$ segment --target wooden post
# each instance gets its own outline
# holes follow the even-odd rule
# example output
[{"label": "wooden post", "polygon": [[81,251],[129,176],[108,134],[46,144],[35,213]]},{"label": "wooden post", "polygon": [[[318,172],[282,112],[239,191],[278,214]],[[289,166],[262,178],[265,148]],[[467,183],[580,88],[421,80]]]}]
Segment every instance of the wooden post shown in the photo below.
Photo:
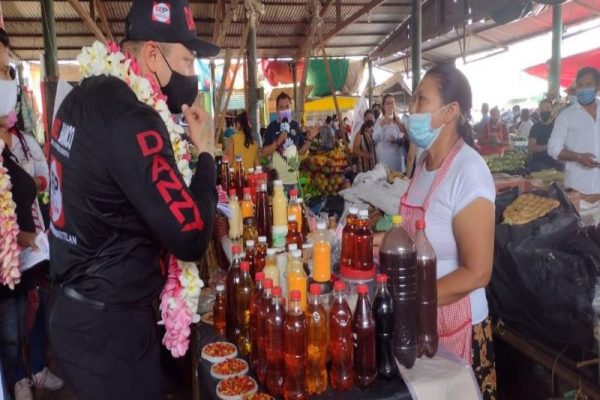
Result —
[{"label": "wooden post", "polygon": [[222,132],[222,126],[220,126],[222,105],[226,82],[227,76],[231,63],[231,49],[226,49],[225,57],[222,76],[218,91],[216,92],[215,99],[215,128],[216,142],[217,144],[219,139]]},{"label": "wooden post", "polygon": [[43,77],[43,87],[42,94],[43,100],[44,128],[45,138],[44,149],[46,157],[49,158],[50,142],[50,130],[53,124],[54,106],[58,82],[57,43],[55,27],[54,4],[54,0],[41,0],[42,27],[44,42],[44,63],[45,77]]},{"label": "wooden post", "polygon": [[100,29],[85,9],[78,0],[67,0],[72,7],[83,21],[90,31],[95,35],[97,39],[103,43],[107,42],[106,38]]},{"label": "wooden post", "polygon": [[[335,87],[335,83],[334,83],[330,65],[328,57],[326,51],[324,44],[321,49],[325,65],[327,75],[329,83],[330,89],[333,99],[336,111],[336,114],[338,118],[338,126],[341,131],[343,128],[343,120],[341,112],[339,108]],[[347,145],[347,137],[345,133],[342,136],[345,145]]]},{"label": "wooden post", "polygon": [[99,14],[101,23],[106,35],[110,41],[114,42],[114,38],[108,21],[106,9],[104,2],[104,0],[94,0],[95,8]]},{"label": "wooden post", "polygon": [[372,108],[373,104],[373,91],[374,85],[373,66],[372,61],[369,57],[368,64],[369,79],[368,83],[369,87],[368,88],[368,94],[369,108]]},{"label": "wooden post", "polygon": [[247,70],[248,84],[247,88],[248,96],[248,103],[247,108],[252,129],[252,133],[255,140],[260,144],[260,139],[258,119],[258,93],[257,70],[256,39],[256,26],[253,21],[249,32],[247,46]]},{"label": "wooden post", "polygon": [[291,66],[292,75],[293,83],[293,88],[294,110],[294,114],[298,116],[298,103],[297,72],[297,66],[296,61],[292,61]]}]

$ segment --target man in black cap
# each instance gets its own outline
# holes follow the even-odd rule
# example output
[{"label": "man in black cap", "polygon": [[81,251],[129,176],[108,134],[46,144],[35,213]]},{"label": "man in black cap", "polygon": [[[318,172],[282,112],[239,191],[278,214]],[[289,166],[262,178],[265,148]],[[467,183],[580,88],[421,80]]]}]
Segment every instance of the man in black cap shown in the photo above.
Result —
[{"label": "man in black cap", "polygon": [[178,170],[166,126],[157,111],[139,102],[133,91],[120,79],[108,76],[97,76],[85,79],[66,98],[60,107],[53,125],[51,147],[51,274],[57,289],[49,321],[51,343],[66,379],[79,400],[163,399],[155,314],[152,305],[163,287],[165,268],[163,249],[183,261],[200,260],[211,237],[217,200],[213,154],[213,135],[207,114],[192,105],[197,93],[197,79],[194,73],[195,57],[216,55],[220,49],[198,39],[190,7],[187,0],[134,0],[126,24],[126,37],[123,47],[135,57],[142,75],[157,81],[172,113],[183,113],[189,125],[188,136],[200,155],[188,190]]}]

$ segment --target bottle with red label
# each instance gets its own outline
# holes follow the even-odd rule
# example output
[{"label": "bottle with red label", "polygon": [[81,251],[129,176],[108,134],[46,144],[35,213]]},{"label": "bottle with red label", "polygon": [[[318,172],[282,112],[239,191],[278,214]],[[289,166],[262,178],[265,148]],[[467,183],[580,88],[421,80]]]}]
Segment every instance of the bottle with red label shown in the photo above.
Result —
[{"label": "bottle with red label", "polygon": [[258,245],[256,246],[255,265],[255,271],[259,272],[263,271],[266,263],[266,258],[268,246],[267,242],[267,238],[264,236],[259,236],[258,241]]},{"label": "bottle with red label", "polygon": [[394,357],[394,347],[393,343],[394,325],[394,316],[392,299],[387,288],[388,278],[386,274],[379,274],[377,277],[377,287],[373,302],[373,313],[376,331],[376,353],[378,376],[384,379],[390,379],[396,375],[396,365]]},{"label": "bottle with red label", "polygon": [[294,243],[298,246],[301,250],[303,242],[303,237],[301,233],[298,229],[298,224],[296,219],[296,215],[292,214],[288,216],[288,231],[286,237],[286,245]]},{"label": "bottle with red label", "polygon": [[250,335],[252,344],[251,351],[250,363],[252,370],[256,372],[258,367],[258,361],[259,357],[257,329],[258,329],[258,312],[263,294],[263,286],[264,274],[261,272],[256,272],[255,277],[255,288],[250,306]]},{"label": "bottle with red label", "polygon": [[370,386],[375,382],[377,375],[375,344],[375,324],[373,318],[368,296],[368,287],[364,284],[359,284],[358,289],[358,298],[355,313],[353,320],[354,354],[354,371],[356,384],[361,388],[366,388]]},{"label": "bottle with red label", "polygon": [[273,282],[271,279],[265,278],[263,281],[263,295],[258,309],[257,324],[258,356],[257,376],[260,384],[265,386],[268,367],[267,356],[267,320],[272,304],[272,296]]},{"label": "bottle with red label", "polygon": [[341,275],[346,275],[348,270],[353,268],[355,246],[358,217],[358,208],[351,207],[348,214],[345,225],[342,232],[342,240],[340,262]]},{"label": "bottle with red label", "polygon": [[240,331],[237,344],[239,352],[243,356],[248,356],[251,352],[251,339],[250,310],[253,297],[254,287],[254,283],[250,274],[250,264],[246,261],[242,261],[240,266],[241,274],[240,281],[236,288],[236,296],[237,304],[236,308],[237,314],[237,320]]},{"label": "bottle with red label", "polygon": [[233,343],[237,344],[240,332],[239,325],[237,321],[237,288],[241,280],[241,272],[240,268],[242,260],[241,253],[241,247],[235,244],[232,248],[233,259],[227,274],[226,288],[227,294],[227,314],[226,331],[228,340]]},{"label": "bottle with red label", "polygon": [[416,224],[417,231],[415,239],[415,245],[417,253],[417,280],[419,311],[419,357],[425,355],[431,358],[437,353],[438,344],[437,321],[437,260],[435,252],[432,246],[428,240],[425,231],[426,226],[424,220],[419,220]]},{"label": "bottle with red label", "polygon": [[216,284],[216,296],[215,303],[213,307],[213,316],[215,331],[217,336],[221,337],[225,335],[226,331],[226,301],[225,284]]},{"label": "bottle with red label", "polygon": [[345,292],[346,288],[344,282],[340,281],[336,281],[334,285],[334,297],[329,316],[329,324],[331,351],[331,383],[334,389],[350,389],[353,385],[354,378],[353,375],[353,346],[352,323],[352,317],[350,308],[346,300]]},{"label": "bottle with red label", "polygon": [[276,396],[282,396],[285,377],[284,348],[283,337],[286,314],[282,296],[282,288],[276,285],[273,289],[273,297],[272,304],[267,319],[267,387],[271,395]]},{"label": "bottle with red label", "polygon": [[307,349],[307,340],[306,317],[300,305],[301,295],[300,291],[291,291],[287,315],[284,326],[284,349],[285,369],[284,400],[301,400],[308,399],[307,383],[306,379]]}]

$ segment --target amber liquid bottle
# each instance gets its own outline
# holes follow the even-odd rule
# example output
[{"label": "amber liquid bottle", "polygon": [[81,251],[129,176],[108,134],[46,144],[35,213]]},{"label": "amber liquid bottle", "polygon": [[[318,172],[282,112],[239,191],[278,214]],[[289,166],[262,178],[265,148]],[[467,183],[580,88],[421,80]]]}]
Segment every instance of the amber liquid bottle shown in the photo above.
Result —
[{"label": "amber liquid bottle", "polygon": [[247,356],[251,354],[252,346],[251,337],[250,310],[253,298],[254,290],[254,283],[250,275],[250,266],[247,261],[243,261],[240,266],[241,274],[240,281],[236,288],[237,312],[237,320],[240,331],[237,344],[238,344],[238,350],[242,356]]},{"label": "amber liquid bottle", "polygon": [[258,337],[257,333],[258,329],[258,312],[263,294],[263,286],[264,274],[258,271],[255,275],[255,288],[250,307],[250,334],[252,346],[250,361],[250,366],[252,371],[257,372],[258,368],[259,351],[258,346]]},{"label": "amber liquid bottle", "polygon": [[354,371],[356,384],[361,388],[366,388],[370,386],[375,382],[377,375],[375,344],[375,326],[368,297],[368,287],[364,284],[360,284],[357,289],[358,293],[358,298],[355,313],[353,320],[354,354]]},{"label": "amber liquid bottle", "polygon": [[307,364],[307,383],[309,395],[320,394],[326,391],[328,383],[328,377],[326,365],[329,338],[327,314],[321,303],[320,298],[321,291],[319,284],[310,284],[310,292],[309,301],[306,314],[307,324],[308,357]]},{"label": "amber liquid bottle", "polygon": [[370,222],[367,210],[360,210],[355,232],[355,238],[354,257],[351,269],[350,268],[351,274],[344,274],[353,279],[370,279],[374,278],[376,272],[373,261],[373,235],[370,226]]},{"label": "amber liquid bottle", "polygon": [[348,214],[345,225],[342,232],[342,241],[340,261],[341,275],[347,275],[347,270],[352,269],[355,249],[355,235],[358,218],[358,209],[351,207]]},{"label": "amber liquid bottle", "polygon": [[268,250],[267,239],[265,236],[259,236],[258,241],[258,245],[256,246],[255,267],[256,272],[262,272],[265,266],[266,262],[267,248]]},{"label": "amber liquid bottle", "polygon": [[261,385],[266,385],[266,380],[268,368],[267,357],[267,323],[268,315],[270,311],[272,303],[272,294],[273,282],[271,279],[265,278],[263,281],[263,295],[258,309],[257,324],[258,357],[257,377]]},{"label": "amber liquid bottle", "polygon": [[417,252],[417,280],[419,311],[419,357],[423,355],[432,358],[437,352],[438,344],[437,321],[437,264],[435,252],[427,238],[425,231],[425,221],[421,220],[416,224],[417,231],[415,239],[415,244]]},{"label": "amber liquid bottle", "polygon": [[238,198],[243,200],[244,196],[243,190],[246,185],[245,175],[245,171],[242,158],[239,154],[236,156],[235,179],[235,186]]},{"label": "amber liquid bottle", "polygon": [[284,353],[285,369],[284,400],[303,400],[308,399],[308,395],[306,377],[307,351],[307,340],[306,317],[300,305],[301,295],[300,291],[292,291],[290,294],[290,302],[288,307],[288,311],[284,326]]},{"label": "amber liquid bottle", "polygon": [[241,272],[240,268],[241,262],[241,247],[237,245],[232,246],[233,259],[227,274],[226,286],[227,296],[227,307],[226,330],[228,340],[233,343],[237,344],[240,332],[239,326],[237,320],[237,286],[239,285],[241,278]]},{"label": "amber liquid bottle", "polygon": [[267,191],[267,187],[266,183],[261,184],[257,199],[256,210],[256,218],[259,236],[263,236],[267,237],[269,243],[271,243],[271,221],[269,201]]},{"label": "amber liquid bottle", "polygon": [[286,245],[292,244],[292,243],[296,244],[298,249],[301,249],[304,240],[302,234],[298,229],[298,224],[296,220],[296,216],[293,214],[288,216],[288,232],[286,236]]},{"label": "amber liquid bottle", "polygon": [[334,389],[350,389],[353,385],[353,351],[352,318],[351,311],[345,297],[345,284],[341,281],[336,281],[334,285],[334,298],[329,317],[331,352],[331,383]]},{"label": "amber liquid bottle", "polygon": [[229,193],[229,191],[232,187],[231,186],[231,177],[229,173],[229,162],[227,157],[223,156],[220,172],[220,182],[223,189],[226,193]]},{"label": "amber liquid bottle", "polygon": [[225,336],[226,330],[226,300],[225,285],[219,283],[216,287],[216,296],[215,303],[213,307],[213,315],[215,332],[217,336],[221,337]]},{"label": "amber liquid bottle", "polygon": [[282,291],[280,286],[273,287],[273,297],[272,304],[267,319],[267,387],[271,396],[282,396],[285,377],[284,348],[283,337],[285,316],[286,318],[285,308],[283,304]]},{"label": "amber liquid bottle", "polygon": [[254,277],[256,273],[256,249],[254,240],[247,240],[246,242],[245,255],[245,261],[249,262],[250,268],[250,277]]}]

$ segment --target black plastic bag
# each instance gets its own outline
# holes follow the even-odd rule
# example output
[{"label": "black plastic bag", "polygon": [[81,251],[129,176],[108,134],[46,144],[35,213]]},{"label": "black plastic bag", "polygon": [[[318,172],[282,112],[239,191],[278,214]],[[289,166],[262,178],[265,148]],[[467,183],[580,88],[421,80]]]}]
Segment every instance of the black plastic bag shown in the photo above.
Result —
[{"label": "black plastic bag", "polygon": [[[584,229],[580,228],[580,219],[573,206],[560,188],[552,186],[545,195],[560,200],[562,206],[542,218],[523,225],[513,226],[499,223],[496,228],[493,276],[487,291],[491,313],[518,331],[521,335],[544,342],[559,345],[573,344],[588,347],[593,341],[593,311],[591,306],[596,280],[600,273],[600,247],[588,237]],[[497,206],[499,216],[510,202],[510,195],[503,196]],[[514,199],[517,193],[512,193]]]}]

